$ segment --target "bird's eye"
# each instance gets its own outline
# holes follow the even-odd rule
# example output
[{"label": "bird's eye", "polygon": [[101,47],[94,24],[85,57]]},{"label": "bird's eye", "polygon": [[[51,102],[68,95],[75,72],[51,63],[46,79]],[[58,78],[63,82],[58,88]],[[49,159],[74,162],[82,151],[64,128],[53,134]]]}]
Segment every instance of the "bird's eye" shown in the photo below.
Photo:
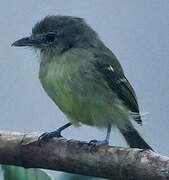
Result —
[{"label": "bird's eye", "polygon": [[45,39],[49,42],[53,42],[55,39],[55,34],[53,33],[48,33],[45,37]]}]

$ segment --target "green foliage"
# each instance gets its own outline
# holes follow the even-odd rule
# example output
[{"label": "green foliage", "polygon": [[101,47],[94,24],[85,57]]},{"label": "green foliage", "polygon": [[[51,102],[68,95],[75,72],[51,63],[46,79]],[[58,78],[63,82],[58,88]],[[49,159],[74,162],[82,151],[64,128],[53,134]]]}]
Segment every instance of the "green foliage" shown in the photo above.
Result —
[{"label": "green foliage", "polygon": [[93,177],[80,175],[68,173],[64,173],[60,176],[58,176],[57,171],[52,171],[51,175],[49,171],[49,174],[48,171],[41,169],[27,169],[20,167],[15,166],[1,165],[0,172],[0,180],[80,180],[105,180],[101,178],[95,178]]},{"label": "green foliage", "polygon": [[4,176],[4,180],[55,180],[43,170],[39,169],[26,169],[21,167],[13,166],[2,165],[1,167],[2,167],[3,172]]}]

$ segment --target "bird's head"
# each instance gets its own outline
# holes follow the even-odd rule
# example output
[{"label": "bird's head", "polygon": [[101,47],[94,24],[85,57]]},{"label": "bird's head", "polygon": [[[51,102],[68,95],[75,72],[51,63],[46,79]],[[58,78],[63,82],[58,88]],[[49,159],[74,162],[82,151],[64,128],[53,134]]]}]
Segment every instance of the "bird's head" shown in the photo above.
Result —
[{"label": "bird's head", "polygon": [[31,36],[23,38],[14,42],[12,45],[15,46],[30,46],[34,48],[41,50],[39,51],[44,51],[52,49],[58,49],[62,51],[74,47],[81,47],[83,48],[91,46],[98,46],[100,41],[98,39],[97,35],[94,30],[91,29],[85,22],[82,18],[80,18],[69,16],[47,16],[33,27]]}]

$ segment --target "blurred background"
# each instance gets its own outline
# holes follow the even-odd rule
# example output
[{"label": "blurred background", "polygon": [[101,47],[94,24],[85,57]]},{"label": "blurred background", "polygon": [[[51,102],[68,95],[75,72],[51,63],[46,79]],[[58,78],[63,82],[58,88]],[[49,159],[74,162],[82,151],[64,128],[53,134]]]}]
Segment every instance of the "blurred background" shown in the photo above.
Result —
[{"label": "blurred background", "polygon": [[[169,17],[169,4],[168,0],[124,0],[84,0],[86,1],[73,0],[69,1],[65,0],[50,0],[52,1],[32,0],[27,1],[17,0],[2,0],[0,8],[0,82],[0,116],[0,130],[19,131],[25,132],[38,131],[51,131],[67,122],[66,118],[47,95],[44,91],[38,79],[39,63],[38,57],[32,50],[25,48],[17,48],[11,47],[12,42],[25,36],[30,35],[31,29],[36,22],[47,15],[68,15],[82,17],[96,30],[103,41],[115,54],[118,58],[125,72],[127,77],[135,89],[138,99],[141,113],[149,112],[143,117],[144,125],[137,128],[146,140],[155,150],[163,155],[169,156],[169,83],[168,79],[169,75],[169,33],[169,25],[168,21]],[[88,141],[92,139],[103,139],[106,132],[93,127],[83,126],[79,128],[71,127],[64,131],[63,136],[69,139],[74,139]],[[111,134],[111,145],[122,146],[126,145],[116,129]],[[63,179],[63,173],[58,171],[57,176]]]}]

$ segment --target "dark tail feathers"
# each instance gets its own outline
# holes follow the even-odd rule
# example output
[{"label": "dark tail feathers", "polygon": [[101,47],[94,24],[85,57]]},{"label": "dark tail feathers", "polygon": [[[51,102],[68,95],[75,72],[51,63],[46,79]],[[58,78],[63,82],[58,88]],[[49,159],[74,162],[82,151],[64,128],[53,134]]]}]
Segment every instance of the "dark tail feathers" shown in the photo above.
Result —
[{"label": "dark tail feathers", "polygon": [[152,149],[150,150],[154,151],[144,140],[139,134],[135,128],[134,128],[132,124],[130,124],[129,128],[125,129],[119,129],[121,133],[124,137],[127,142],[131,148],[135,148],[146,149]]}]

